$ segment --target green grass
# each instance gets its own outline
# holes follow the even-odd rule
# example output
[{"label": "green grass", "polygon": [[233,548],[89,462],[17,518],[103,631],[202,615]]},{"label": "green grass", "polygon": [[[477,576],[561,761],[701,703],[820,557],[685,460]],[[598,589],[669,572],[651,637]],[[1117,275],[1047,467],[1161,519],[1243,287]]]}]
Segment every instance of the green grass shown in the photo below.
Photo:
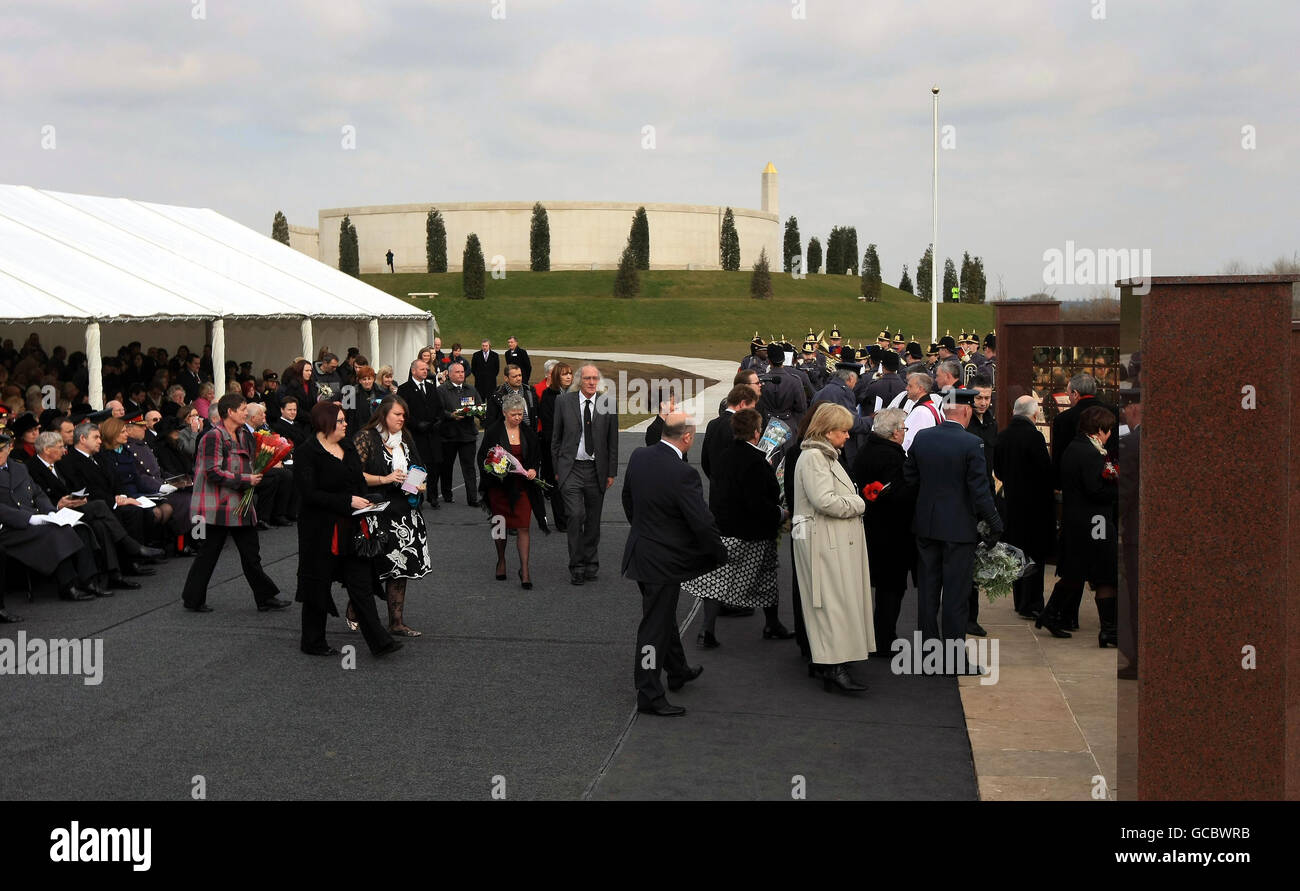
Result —
[{"label": "green grass", "polygon": [[[801,280],[774,273],[774,299],[760,302],[748,297],[750,272],[662,270],[640,273],[641,294],[632,300],[611,297],[615,270],[602,271],[509,272],[503,280],[488,278],[486,299],[477,302],[463,298],[461,274],[368,274],[361,277],[366,282],[405,300],[407,292],[438,291],[439,298],[408,301],[435,314],[445,347],[459,339],[468,354],[487,336],[502,350],[508,335],[517,335],[526,349],[532,345],[738,359],[746,354],[755,329],[766,339],[782,335],[798,345],[810,327],[815,333],[837,325],[854,345],[872,343],[883,326],[928,341],[931,305],[885,284],[881,301],[870,304],[858,300],[859,278],[852,276],[811,275]],[[982,335],[993,327],[993,307],[945,303],[939,307],[939,334],[974,328]]]}]

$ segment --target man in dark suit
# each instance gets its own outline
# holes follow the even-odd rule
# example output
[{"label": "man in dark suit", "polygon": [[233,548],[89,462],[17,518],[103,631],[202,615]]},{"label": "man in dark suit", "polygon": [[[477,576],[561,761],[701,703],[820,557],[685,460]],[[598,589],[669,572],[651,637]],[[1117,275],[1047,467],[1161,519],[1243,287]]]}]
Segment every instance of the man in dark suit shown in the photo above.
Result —
[{"label": "man in dark suit", "polygon": [[1039,406],[1035,397],[1026,395],[1016,399],[1010,424],[998,434],[993,456],[994,473],[1001,480],[1005,528],[1004,541],[1023,550],[1035,564],[1030,574],[1016,581],[1013,588],[1014,609],[1022,618],[1036,619],[1044,607],[1044,584],[1043,565],[1050,554],[1055,526],[1054,476],[1046,442],[1033,420]]},{"label": "man in dark suit", "polygon": [[505,354],[505,361],[507,365],[517,365],[521,369],[524,385],[528,385],[531,377],[531,361],[527,352],[519,346],[518,338],[511,335],[508,339],[508,348]]},{"label": "man in dark suit", "polygon": [[796,430],[809,403],[801,380],[784,367],[787,343],[769,344],[768,354],[771,370],[765,378],[758,406],[766,421],[772,418],[780,419],[790,427],[792,433]]},{"label": "man in dark suit", "polygon": [[184,388],[186,402],[192,402],[197,398],[202,381],[200,371],[201,355],[195,354],[190,356],[185,366],[181,371],[177,379],[176,383]]},{"label": "man in dark suit", "polygon": [[[732,418],[740,410],[755,407],[757,401],[751,388],[745,385],[735,385],[726,397],[726,410],[715,418],[711,419],[706,428],[701,455],[701,466],[706,476],[712,481],[714,473],[721,467],[722,457],[734,441],[731,425]],[[710,487],[710,501],[714,489]]]},{"label": "man in dark suit", "polygon": [[[109,587],[123,589],[138,589],[140,585],[125,579],[124,575],[141,574],[140,569],[132,564],[134,559],[154,560],[164,555],[163,550],[142,545],[128,534],[116,517],[117,512],[101,501],[72,496],[67,480],[60,468],[67,450],[59,433],[51,431],[39,435],[37,442],[38,454],[27,465],[33,481],[41,488],[56,511],[68,508],[83,514],[83,523],[96,540],[92,544],[103,569],[107,572]],[[154,574],[151,569],[142,574]]]},{"label": "man in dark suit", "polygon": [[661,679],[661,670],[667,673],[669,689],[677,690],[703,673],[703,666],[689,667],[676,626],[676,614],[681,582],[698,576],[726,562],[728,556],[714,520],[705,503],[698,473],[681,459],[694,439],[694,428],[683,413],[673,412],[666,418],[662,441],[636,450],[631,457],[622,496],[624,512],[630,524],[621,567],[625,577],[637,582],[641,593],[643,614],[637,635],[634,669],[638,711],[663,716],[683,716],[686,710],[667,701]]},{"label": "man in dark suit", "polygon": [[[443,500],[449,503],[453,502],[452,481],[455,463],[459,460],[467,499],[471,505],[476,504],[477,480],[474,463],[477,429],[473,416],[455,417],[457,411],[481,404],[477,391],[465,384],[464,366],[456,362],[448,367],[446,381],[437,388],[441,411],[440,437],[444,451],[439,482],[441,486]],[[429,479],[428,484],[429,499],[436,500],[435,480]]]},{"label": "man in dark suit", "polygon": [[[981,537],[977,529],[977,517],[989,523],[990,532],[984,541],[993,544],[1004,529],[989,489],[983,442],[966,430],[973,413],[975,390],[956,389],[944,407],[946,420],[938,426],[918,431],[904,466],[904,482],[917,488],[917,501],[913,525],[918,551],[919,627],[925,639],[965,640],[975,547]],[[938,622],[942,603],[942,625]]]},{"label": "man in dark suit", "polygon": [[618,468],[618,409],[613,393],[597,394],[602,375],[595,365],[584,365],[579,370],[579,391],[564,393],[557,398],[551,444],[553,464],[566,512],[571,585],[579,585],[597,578],[599,563],[598,552],[601,516],[605,491],[612,487]]},{"label": "man in dark suit", "polygon": [[[1116,415],[1115,430],[1120,426],[1118,412],[1113,406],[1096,399],[1096,379],[1084,372],[1073,376],[1067,384],[1066,394],[1072,406],[1057,415],[1051,425],[1051,449],[1055,487],[1060,488],[1061,462],[1065,451],[1076,435],[1079,418],[1086,409],[1100,404]],[[1083,578],[1058,578],[1052,593],[1057,603],[1063,603],[1059,616],[1053,615],[1053,621],[1060,621],[1063,630],[1076,630],[1078,626],[1078,613],[1085,585]],[[1118,465],[1118,436],[1112,434],[1106,445],[1109,461]]]},{"label": "man in dark suit", "polygon": [[[427,476],[426,485],[430,487],[439,479],[442,459],[439,429],[442,419],[442,404],[433,381],[429,380],[429,367],[427,362],[417,358],[410,366],[410,379],[398,387],[397,393],[408,405],[408,423]],[[436,492],[430,491],[427,502],[433,510],[440,509]],[[471,507],[477,503],[470,500]]]},{"label": "man in dark suit", "polygon": [[486,339],[482,341],[480,351],[476,352],[471,359],[471,371],[474,377],[474,384],[479,393],[481,400],[486,403],[489,395],[496,389],[496,381],[500,371],[500,356],[491,350],[490,340]]},{"label": "man in dark suit", "polygon": [[73,435],[74,443],[60,463],[70,491],[86,490],[90,500],[97,500],[108,506],[131,538],[138,542],[147,541],[148,520],[152,518],[152,512],[138,506],[133,498],[127,496],[118,479],[97,459],[101,448],[100,432],[97,425],[88,421],[84,421],[75,427]]}]

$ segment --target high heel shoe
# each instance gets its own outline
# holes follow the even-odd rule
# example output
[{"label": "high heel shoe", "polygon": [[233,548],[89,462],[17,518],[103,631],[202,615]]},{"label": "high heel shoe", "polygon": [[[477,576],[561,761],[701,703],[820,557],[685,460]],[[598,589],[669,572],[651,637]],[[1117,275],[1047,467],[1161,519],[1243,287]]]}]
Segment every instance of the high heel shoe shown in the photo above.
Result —
[{"label": "high heel shoe", "polygon": [[849,673],[844,664],[828,667],[823,674],[823,687],[826,692],[831,692],[834,687],[846,692],[860,692],[868,690],[867,686],[856,682]]},{"label": "high heel shoe", "polygon": [[1072,636],[1070,632],[1064,629],[1062,620],[1060,616],[1052,613],[1045,609],[1039,616],[1035,623],[1035,627],[1039,629],[1046,627],[1053,636],[1057,638],[1069,638]]},{"label": "high heel shoe", "polygon": [[709,631],[702,631],[697,637],[697,645],[702,648],[711,649],[720,647],[720,643],[716,638],[713,632]]},{"label": "high heel shoe", "polygon": [[524,580],[522,574],[522,569],[517,572],[521,582],[521,586],[523,590],[531,590],[533,586],[532,580]]},{"label": "high heel shoe", "polygon": [[498,572],[496,572],[495,576],[496,580],[504,581],[507,578],[506,573],[506,568],[504,563],[499,564],[500,568]]},{"label": "high heel shoe", "polygon": [[357,631],[359,627],[358,622],[354,619],[355,614],[350,604],[345,613],[345,619],[348,629],[353,632]]},{"label": "high heel shoe", "polygon": [[789,630],[779,622],[772,626],[765,626],[762,633],[763,640],[783,640],[795,638],[795,632]]}]

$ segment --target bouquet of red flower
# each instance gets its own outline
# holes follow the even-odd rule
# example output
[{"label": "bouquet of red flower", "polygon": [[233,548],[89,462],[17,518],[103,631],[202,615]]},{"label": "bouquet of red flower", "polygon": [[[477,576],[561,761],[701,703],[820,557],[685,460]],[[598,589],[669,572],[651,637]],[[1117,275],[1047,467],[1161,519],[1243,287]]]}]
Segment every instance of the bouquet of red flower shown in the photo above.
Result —
[{"label": "bouquet of red flower", "polygon": [[876,501],[887,485],[879,481],[874,481],[862,487],[862,495],[867,502],[872,502]]},{"label": "bouquet of red flower", "polygon": [[[487,453],[484,465],[484,470],[504,480],[508,474],[514,473],[523,476],[527,476],[527,471],[514,456],[500,445],[496,445]],[[536,484],[544,491],[552,487],[538,475],[533,478],[532,482]]]},{"label": "bouquet of red flower", "polygon": [[[279,464],[292,452],[293,443],[285,438],[266,429],[254,432],[255,449],[252,459],[252,473],[261,474]],[[252,503],[255,488],[249,487],[242,495],[239,507],[239,514],[246,515]]]},{"label": "bouquet of red flower", "polygon": [[1102,474],[1103,479],[1108,481],[1118,479],[1119,473],[1118,465],[1108,459],[1103,467]]}]

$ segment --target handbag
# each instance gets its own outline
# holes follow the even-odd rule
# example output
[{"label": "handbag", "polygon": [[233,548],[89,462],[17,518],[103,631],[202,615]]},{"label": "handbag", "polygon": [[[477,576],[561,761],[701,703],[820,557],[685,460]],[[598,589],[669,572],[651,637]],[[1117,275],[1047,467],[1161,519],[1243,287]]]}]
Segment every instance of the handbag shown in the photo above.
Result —
[{"label": "handbag", "polygon": [[372,559],[381,555],[388,549],[391,537],[391,533],[374,522],[374,527],[372,531],[372,517],[363,517],[353,537],[353,551],[359,558]]}]

